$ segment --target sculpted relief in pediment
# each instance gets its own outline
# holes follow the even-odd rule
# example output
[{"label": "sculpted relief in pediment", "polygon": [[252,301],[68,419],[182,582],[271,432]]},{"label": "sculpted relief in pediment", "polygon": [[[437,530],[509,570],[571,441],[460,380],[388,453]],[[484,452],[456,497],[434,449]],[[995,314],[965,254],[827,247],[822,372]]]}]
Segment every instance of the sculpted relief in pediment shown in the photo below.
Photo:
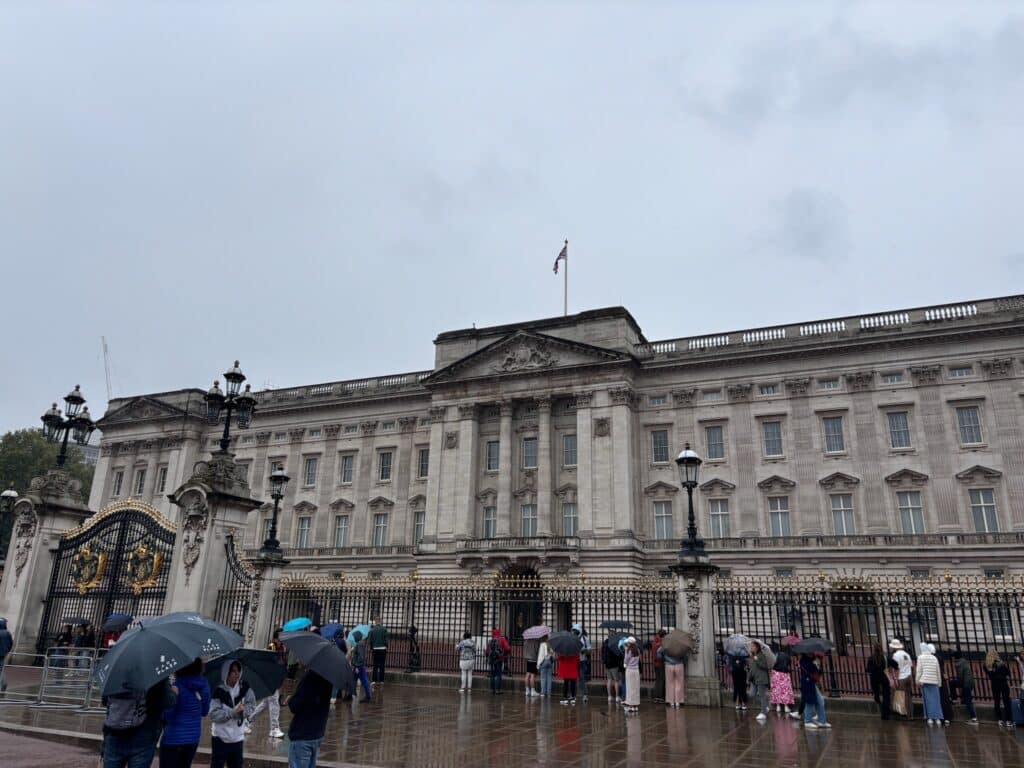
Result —
[{"label": "sculpted relief in pediment", "polygon": [[558,362],[558,358],[552,352],[544,340],[521,339],[509,346],[492,366],[492,370],[496,372],[518,372],[551,367]]}]

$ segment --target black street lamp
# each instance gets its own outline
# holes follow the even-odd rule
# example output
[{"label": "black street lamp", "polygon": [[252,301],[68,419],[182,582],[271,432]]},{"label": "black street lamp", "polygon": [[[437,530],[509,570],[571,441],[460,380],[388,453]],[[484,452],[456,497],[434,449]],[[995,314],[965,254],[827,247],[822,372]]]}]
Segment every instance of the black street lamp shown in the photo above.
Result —
[{"label": "black street lamp", "polygon": [[290,479],[281,468],[277,468],[270,475],[271,495],[274,502],[270,529],[268,537],[263,544],[259,553],[261,559],[281,559],[283,555],[277,535],[277,527],[280,501],[284,496],[287,485]]},{"label": "black street lamp", "polygon": [[693,504],[693,490],[697,487],[699,470],[702,460],[696,452],[691,449],[690,444],[686,443],[676,460],[679,471],[680,481],[687,492],[688,498],[688,518],[687,537],[681,544],[680,558],[703,559],[705,555],[705,545],[703,539],[698,536]]},{"label": "black street lamp", "polygon": [[71,436],[79,446],[87,445],[96,424],[92,421],[87,407],[83,407],[86,401],[80,390],[80,386],[76,385],[73,391],[64,397],[65,407],[63,417],[56,403],[42,416],[44,437],[51,443],[61,443],[61,448],[57,458],[57,467],[63,467],[66,459],[68,440]]},{"label": "black street lamp", "polygon": [[9,487],[9,488],[0,493],[0,517],[12,511],[15,503],[18,498],[18,493],[14,488],[13,482]]},{"label": "black street lamp", "polygon": [[241,429],[246,429],[250,426],[256,403],[256,399],[248,384],[243,392],[239,392],[241,385],[246,378],[239,367],[239,361],[235,360],[233,367],[224,373],[227,392],[220,390],[219,381],[215,381],[213,386],[204,397],[207,408],[207,422],[211,425],[217,425],[223,411],[225,416],[224,430],[219,445],[221,451],[227,452],[230,446],[230,428],[232,411],[236,413],[237,426]]}]

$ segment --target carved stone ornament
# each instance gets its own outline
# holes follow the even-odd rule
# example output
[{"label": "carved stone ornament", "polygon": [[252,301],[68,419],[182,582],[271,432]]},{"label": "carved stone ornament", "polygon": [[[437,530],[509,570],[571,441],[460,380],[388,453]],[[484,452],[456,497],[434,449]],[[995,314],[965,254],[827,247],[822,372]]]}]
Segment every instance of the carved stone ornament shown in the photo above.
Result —
[{"label": "carved stone ornament", "polygon": [[995,310],[998,312],[1017,312],[1024,311],[1024,296],[1019,295],[1010,297],[995,299]]},{"label": "carved stone ornament", "polygon": [[848,373],[844,375],[848,387],[852,392],[866,391],[870,390],[874,383],[875,379],[875,373],[872,369],[868,371],[856,371]]},{"label": "carved stone ornament", "polygon": [[375,433],[378,425],[378,420],[373,420],[371,421],[367,421],[360,423],[360,430],[363,435],[371,435]]},{"label": "carved stone ornament", "polygon": [[609,390],[608,394],[613,405],[625,405],[633,407],[637,404],[637,394],[630,388],[617,388]]},{"label": "carved stone ornament", "polygon": [[136,597],[141,596],[145,589],[156,585],[159,577],[159,573],[163,560],[163,554],[149,549],[145,543],[141,543],[127,556],[126,569],[129,586]]},{"label": "carved stone ornament", "polygon": [[934,384],[940,380],[941,372],[941,365],[928,365],[911,367],[910,371],[917,385]]},{"label": "carved stone ornament", "polygon": [[987,360],[981,362],[981,366],[989,378],[1004,378],[1013,374],[1014,370],[1014,363],[1012,358],[1001,358],[997,359]]},{"label": "carved stone ornament", "polygon": [[593,432],[596,437],[607,437],[611,431],[611,423],[609,418],[604,417],[594,419]]},{"label": "carved stone ornament", "polygon": [[447,406],[432,406],[428,412],[429,418],[433,421],[443,420],[447,413]]},{"label": "carved stone ornament", "polygon": [[445,448],[450,449],[454,449],[458,447],[459,437],[459,433],[456,431],[450,431],[445,433]]},{"label": "carved stone ornament", "polygon": [[539,397],[536,401],[536,405],[538,413],[546,413],[550,414],[553,402],[551,397]]},{"label": "carved stone ornament", "polygon": [[50,469],[43,475],[32,478],[28,494],[42,498],[68,499],[75,503],[81,504],[81,483],[67,472],[59,469]]},{"label": "carved stone ornament", "polygon": [[186,573],[186,585],[201,553],[201,547],[205,539],[205,532],[209,525],[209,513],[208,508],[203,499],[198,493],[190,494],[190,501],[185,505],[181,530],[183,549],[183,562]]},{"label": "carved stone ornament", "polygon": [[99,585],[102,580],[107,560],[107,553],[101,550],[94,550],[88,545],[83,545],[73,557],[71,561],[70,572],[71,579],[81,596]]},{"label": "carved stone ornament", "polygon": [[746,401],[750,399],[752,384],[733,384],[725,386],[728,397],[731,402],[737,402]]},{"label": "carved stone ornament", "polygon": [[684,591],[688,624],[688,629],[693,639],[693,647],[691,653],[694,657],[699,653],[701,634],[701,617],[700,613],[701,593],[697,580],[691,578],[686,580]]},{"label": "carved stone ornament", "polygon": [[265,445],[269,444],[272,436],[272,432],[268,431],[263,432],[257,432],[255,435],[256,443],[259,445]]},{"label": "carved stone ornament", "polygon": [[547,368],[555,364],[558,360],[551,352],[543,340],[520,340],[508,348],[502,356],[499,362],[492,366],[494,371],[507,373]]},{"label": "carved stone ornament", "polygon": [[247,494],[249,485],[246,477],[241,473],[234,459],[234,455],[228,452],[214,451],[209,460],[196,462],[189,482],[197,482],[219,490],[235,492],[239,495]]},{"label": "carved stone ornament", "polygon": [[260,605],[260,596],[262,591],[263,569],[256,568],[252,578],[250,589],[249,600],[248,620],[245,634],[248,645],[252,646],[253,644]]},{"label": "carved stone ornament", "polygon": [[573,401],[576,408],[590,407],[592,403],[594,395],[593,391],[585,391],[583,392],[578,392],[573,395]]},{"label": "carved stone ornament", "polygon": [[458,405],[459,419],[475,419],[477,416],[477,406],[474,402],[469,404],[462,404]]},{"label": "carved stone ornament", "polygon": [[687,389],[675,390],[671,393],[675,403],[677,406],[688,407],[692,406],[696,400],[697,388],[689,388]]},{"label": "carved stone ornament", "polygon": [[418,420],[416,416],[408,416],[404,417],[399,417],[398,421],[399,423],[400,431],[404,433],[412,432],[416,427]]},{"label": "carved stone ornament", "polygon": [[21,573],[28,561],[38,524],[38,520],[32,504],[29,500],[22,500],[16,504],[13,511],[15,518],[12,533],[15,540],[14,560],[16,585]]},{"label": "carved stone ornament", "polygon": [[341,424],[332,424],[324,426],[324,434],[327,439],[333,439],[337,438],[340,432],[341,428]]},{"label": "carved stone ornament", "polygon": [[808,393],[810,382],[810,378],[794,378],[783,381],[787,391],[790,396],[802,396]]},{"label": "carved stone ornament", "polygon": [[288,430],[289,435],[289,439],[291,443],[297,443],[301,442],[305,435],[305,428],[297,428]]}]

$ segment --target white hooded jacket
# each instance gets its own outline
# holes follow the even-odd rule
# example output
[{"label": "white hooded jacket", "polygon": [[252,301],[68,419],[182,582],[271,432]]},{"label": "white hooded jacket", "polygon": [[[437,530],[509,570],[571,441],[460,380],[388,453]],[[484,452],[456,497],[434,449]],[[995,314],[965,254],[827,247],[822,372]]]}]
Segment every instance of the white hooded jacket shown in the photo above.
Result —
[{"label": "white hooded jacket", "polygon": [[927,643],[922,643],[919,648],[919,654],[917,659],[916,674],[916,682],[920,685],[927,684],[940,685],[942,681],[940,665],[937,658],[934,654],[934,647]]},{"label": "white hooded jacket", "polygon": [[[227,743],[243,742],[245,736],[244,721],[254,715],[256,704],[255,696],[248,684],[243,682],[241,674],[234,687],[229,688],[226,681],[232,663],[228,662],[222,665],[221,672],[222,682],[212,694],[209,716],[211,723],[211,735]],[[244,713],[240,716],[234,712],[234,708],[239,703],[244,703]]]}]

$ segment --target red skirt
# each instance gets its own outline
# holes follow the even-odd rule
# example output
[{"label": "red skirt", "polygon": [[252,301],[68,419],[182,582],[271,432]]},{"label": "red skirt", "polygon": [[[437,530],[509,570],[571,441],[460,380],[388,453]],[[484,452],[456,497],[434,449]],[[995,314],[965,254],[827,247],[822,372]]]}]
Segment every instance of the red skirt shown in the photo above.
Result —
[{"label": "red skirt", "polygon": [[557,673],[558,678],[564,680],[578,680],[579,656],[558,656]]}]

